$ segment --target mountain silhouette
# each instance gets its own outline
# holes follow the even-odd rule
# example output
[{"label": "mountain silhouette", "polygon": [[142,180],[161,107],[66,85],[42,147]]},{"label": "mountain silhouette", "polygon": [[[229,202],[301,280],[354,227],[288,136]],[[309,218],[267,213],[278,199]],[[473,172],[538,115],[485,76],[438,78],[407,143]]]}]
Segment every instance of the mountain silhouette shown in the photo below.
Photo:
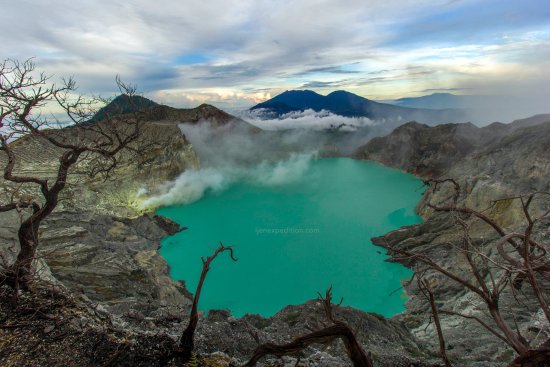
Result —
[{"label": "mountain silhouette", "polygon": [[335,114],[347,117],[366,117],[372,120],[383,121],[389,120],[394,121],[416,121],[431,124],[454,122],[463,122],[465,118],[464,111],[457,109],[446,109],[440,110],[411,108],[376,102],[343,90],[333,92],[325,96],[310,90],[292,90],[283,93],[265,102],[253,106],[250,110],[261,110],[261,116],[268,118],[283,118],[287,113],[303,111],[310,109],[316,111],[326,110]]}]

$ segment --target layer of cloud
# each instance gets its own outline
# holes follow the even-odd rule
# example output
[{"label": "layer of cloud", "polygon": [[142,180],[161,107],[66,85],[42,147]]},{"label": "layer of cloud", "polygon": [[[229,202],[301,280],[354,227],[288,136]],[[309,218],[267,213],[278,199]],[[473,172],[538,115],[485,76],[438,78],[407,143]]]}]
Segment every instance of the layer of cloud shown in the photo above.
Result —
[{"label": "layer of cloud", "polygon": [[361,128],[374,125],[373,121],[365,117],[346,117],[334,114],[328,111],[323,110],[318,112],[310,109],[303,111],[290,112],[274,119],[265,119],[265,111],[258,109],[244,113],[241,117],[251,124],[264,130],[273,131],[298,129],[319,130],[336,129],[340,131],[355,131]]}]

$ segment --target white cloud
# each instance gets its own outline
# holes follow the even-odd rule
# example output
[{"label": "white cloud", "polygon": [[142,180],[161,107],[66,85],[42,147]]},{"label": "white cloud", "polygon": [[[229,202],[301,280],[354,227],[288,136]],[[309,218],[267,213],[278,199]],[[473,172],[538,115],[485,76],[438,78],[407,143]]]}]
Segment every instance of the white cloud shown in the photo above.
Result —
[{"label": "white cloud", "polygon": [[[506,71],[504,65],[512,60],[521,68],[532,67],[536,76],[545,76],[543,49],[548,50],[549,29],[540,26],[545,13],[540,11],[533,15],[532,28],[522,24],[514,29],[513,19],[497,22],[500,6],[486,13],[472,1],[424,0],[339,0],[269,1],[265,0],[213,1],[185,0],[132,1],[106,0],[79,2],[64,0],[22,0],[3,3],[0,15],[0,39],[4,57],[23,59],[35,56],[40,68],[60,76],[74,75],[84,91],[114,92],[114,76],[119,73],[125,80],[137,83],[141,90],[152,94],[181,95],[184,90],[183,101],[203,100],[222,106],[240,106],[274,94],[281,88],[296,88],[312,81],[334,82],[340,76],[320,71],[303,75],[304,71],[353,64],[359,73],[350,76],[339,88],[352,90],[368,97],[391,98],[403,96],[414,90],[457,86],[463,73],[483,79],[487,72]],[[469,7],[481,15],[473,14],[467,28],[452,20],[446,28],[446,11],[463,11]],[[405,69],[418,66],[435,70],[433,75],[401,75],[391,71],[379,74],[380,80],[368,73],[384,69]],[[204,60],[195,64],[178,64],[178,58],[189,54],[204,56]],[[485,68],[460,70],[487,59],[492,58]],[[248,89],[270,89],[258,98]],[[501,24],[510,24],[510,29],[503,32]],[[413,37],[414,45],[409,47],[408,38]],[[447,28],[453,33],[446,37]]]},{"label": "white cloud", "polygon": [[245,112],[241,117],[251,124],[265,130],[275,131],[284,130],[302,129],[311,130],[317,130],[338,129],[341,131],[354,131],[360,128],[373,125],[373,121],[365,117],[347,117],[336,115],[328,111],[323,110],[318,112],[310,109],[302,111],[291,112],[274,119],[265,119],[265,111],[258,109],[249,112]]},{"label": "white cloud", "polygon": [[190,90],[161,90],[147,95],[151,98],[160,103],[178,107],[193,107],[204,103],[216,105],[228,110],[241,110],[262,102],[268,99],[272,98],[272,93],[265,91],[243,91],[236,88],[205,88],[201,90],[194,89]]}]

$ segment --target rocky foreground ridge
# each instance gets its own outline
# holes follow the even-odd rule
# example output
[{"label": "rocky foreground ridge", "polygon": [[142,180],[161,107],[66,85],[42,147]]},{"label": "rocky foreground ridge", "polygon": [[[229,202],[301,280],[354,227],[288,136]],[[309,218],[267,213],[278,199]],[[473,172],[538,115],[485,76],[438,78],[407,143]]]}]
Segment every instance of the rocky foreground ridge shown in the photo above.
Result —
[{"label": "rocky foreground ridge", "polygon": [[[199,163],[193,148],[178,128],[178,122],[223,125],[240,122],[208,105],[190,111],[152,106],[146,132],[150,139],[161,139],[167,143],[139,167],[129,164],[115,174],[116,179],[100,183],[89,182],[77,174],[61,205],[46,222],[41,235],[41,257],[37,264],[42,278],[55,285],[43,286],[33,295],[25,295],[17,302],[26,312],[16,312],[13,301],[14,295],[2,287],[0,318],[0,364],[8,366],[40,365],[89,366],[103,365],[144,366],[164,365],[163,352],[170,349],[185,326],[190,296],[184,285],[169,278],[167,265],[157,252],[160,239],[181,229],[169,220],[140,212],[134,206],[135,194],[139,189],[172,179],[183,170],[198,167]],[[493,199],[523,191],[548,189],[550,173],[550,116],[539,116],[534,119],[479,129],[472,125],[443,125],[430,128],[416,123],[405,124],[386,137],[374,139],[355,153],[356,158],[373,160],[414,173],[424,178],[460,176],[467,204],[481,206]],[[197,344],[198,365],[215,366],[239,365],[249,357],[259,340],[281,343],[317,327],[323,319],[320,305],[315,300],[302,305],[286,307],[271,318],[250,315],[237,319],[224,311],[212,312],[198,323]],[[407,312],[392,320],[346,307],[338,310],[337,315],[356,328],[360,342],[373,354],[376,366],[440,366],[432,328],[427,326],[426,304],[411,285]],[[451,354],[461,365],[478,366],[503,365],[511,359],[511,354],[499,341],[463,320],[448,318],[443,321],[449,334]],[[381,245],[423,246],[455,267],[456,260],[448,246],[442,249],[437,246],[438,242],[452,243],[460,238],[445,216],[433,214],[425,207],[428,193],[417,209],[428,220],[422,224],[395,231],[374,241]],[[300,360],[299,366],[350,366],[340,342],[324,347],[308,348]],[[27,141],[17,148],[24,158],[18,169],[48,174],[48,162],[56,156],[39,141]],[[15,247],[17,216],[0,213],[0,237],[4,251],[9,257]],[[451,284],[441,284],[442,302],[459,305],[469,302],[469,295]],[[517,211],[501,205],[492,212],[510,227],[518,224]],[[298,357],[264,360],[264,366],[296,365]],[[521,326],[528,329],[536,322],[530,314],[521,316]],[[480,228],[479,236],[490,236],[489,231]]]}]

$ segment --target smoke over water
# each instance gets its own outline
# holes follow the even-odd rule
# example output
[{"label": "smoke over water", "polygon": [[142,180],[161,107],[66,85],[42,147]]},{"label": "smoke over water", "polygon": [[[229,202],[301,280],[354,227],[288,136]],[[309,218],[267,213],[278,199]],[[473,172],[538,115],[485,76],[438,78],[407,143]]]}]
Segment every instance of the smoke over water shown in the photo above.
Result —
[{"label": "smoke over water", "polygon": [[161,187],[158,194],[144,200],[139,204],[143,208],[158,207],[179,204],[187,204],[199,200],[207,191],[220,192],[224,190],[234,183],[242,181],[257,185],[268,186],[282,185],[299,180],[309,168],[311,160],[316,158],[316,153],[291,154],[287,159],[274,162],[264,161],[251,167],[234,165],[202,168],[198,170],[186,170],[174,181],[168,183]]},{"label": "smoke over water", "polygon": [[326,111],[316,112],[310,109],[302,112],[292,113],[277,119],[264,120],[249,114],[246,122],[239,119],[219,127],[203,121],[195,124],[182,123],[180,128],[188,141],[192,144],[200,160],[201,169],[184,171],[178,178],[159,187],[153,192],[139,192],[139,206],[143,209],[179,204],[187,204],[198,200],[208,191],[219,192],[238,182],[246,182],[257,185],[282,185],[300,179],[308,169],[311,161],[319,156],[346,156],[352,154],[356,148],[365,143],[374,136],[381,134],[382,126],[366,118],[351,118],[339,116]]}]

